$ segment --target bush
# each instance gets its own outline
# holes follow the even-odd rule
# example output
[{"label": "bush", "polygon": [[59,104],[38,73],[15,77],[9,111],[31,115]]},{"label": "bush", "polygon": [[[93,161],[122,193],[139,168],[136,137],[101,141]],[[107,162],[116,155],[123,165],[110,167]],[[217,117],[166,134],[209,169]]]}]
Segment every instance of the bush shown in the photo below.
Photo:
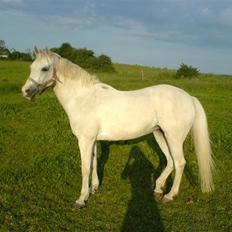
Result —
[{"label": "bush", "polygon": [[198,76],[200,73],[200,71],[196,68],[191,66],[185,65],[187,64],[182,63],[177,71],[176,76],[177,78],[184,77],[188,77],[190,78]]}]

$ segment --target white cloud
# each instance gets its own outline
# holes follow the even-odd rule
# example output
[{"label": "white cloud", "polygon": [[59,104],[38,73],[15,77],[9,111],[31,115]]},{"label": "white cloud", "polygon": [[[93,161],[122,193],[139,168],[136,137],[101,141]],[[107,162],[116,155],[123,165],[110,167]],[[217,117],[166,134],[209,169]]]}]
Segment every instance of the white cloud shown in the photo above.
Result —
[{"label": "white cloud", "polygon": [[227,25],[232,26],[232,8],[227,8],[223,10],[221,14],[221,19],[223,23]]},{"label": "white cloud", "polygon": [[0,8],[0,15],[3,16],[12,16],[10,17],[14,16],[12,17],[17,16],[15,17],[25,16],[26,14],[20,10],[13,9],[1,10]]},{"label": "white cloud", "polygon": [[22,0],[0,0],[0,5],[1,3],[6,4],[20,4],[24,1]]},{"label": "white cloud", "polygon": [[207,16],[211,13],[210,12],[209,8],[205,7],[207,8],[203,8],[201,11],[201,14],[205,16]]},{"label": "white cloud", "polygon": [[143,30],[145,29],[145,25],[141,22],[137,20],[130,18],[118,16],[115,17],[111,19],[112,20],[108,22],[110,26],[111,23],[114,26],[122,28],[128,30]]}]

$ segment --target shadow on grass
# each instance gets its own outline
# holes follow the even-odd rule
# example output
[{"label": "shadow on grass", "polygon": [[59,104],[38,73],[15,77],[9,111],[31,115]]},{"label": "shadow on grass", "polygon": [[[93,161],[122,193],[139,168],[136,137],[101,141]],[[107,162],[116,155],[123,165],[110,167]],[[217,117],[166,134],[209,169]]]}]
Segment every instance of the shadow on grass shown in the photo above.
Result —
[{"label": "shadow on grass", "polygon": [[98,170],[98,175],[100,184],[101,186],[103,181],[104,175],[104,173],[105,165],[108,160],[109,156],[109,152],[110,142],[106,141],[101,141],[100,145],[101,147],[101,155],[98,160],[97,162],[98,164],[97,168]]},{"label": "shadow on grass", "polygon": [[109,158],[110,149],[110,145],[113,144],[117,144],[122,145],[126,144],[135,145],[142,141],[146,141],[148,145],[152,148],[154,152],[158,154],[159,160],[159,165],[155,173],[154,174],[154,179],[157,179],[165,166],[166,166],[166,159],[155,140],[153,135],[147,135],[136,139],[124,141],[111,141],[113,142],[105,141],[101,141],[100,144],[101,155],[100,156],[98,159],[98,175],[100,183],[100,185],[101,185],[104,178],[104,172],[105,166]]},{"label": "shadow on grass", "polygon": [[[98,173],[100,184],[101,186],[104,176],[104,170],[106,162],[108,161],[110,149],[110,145],[113,144],[121,144],[119,145],[128,144],[135,145],[140,142],[145,140],[147,143],[159,157],[159,165],[156,170],[154,174],[154,180],[156,180],[160,175],[162,171],[166,165],[166,159],[155,139],[153,135],[151,134],[135,139],[126,141],[122,141],[114,142],[103,141],[100,143],[101,149],[101,155],[98,160]],[[184,174],[187,179],[192,186],[197,186],[198,184],[197,178],[198,179],[197,175],[193,173],[191,166],[190,166],[187,162],[184,170]],[[164,193],[166,193],[171,189],[173,181],[171,175],[167,178],[166,185],[166,189]]]},{"label": "shadow on grass", "polygon": [[[127,141],[113,142],[101,142],[101,155],[98,160],[98,174],[101,185],[104,177],[104,168],[107,161],[109,157],[110,145],[113,144],[131,144],[132,146],[129,156],[128,161],[122,173],[122,179],[130,179],[131,187],[132,197],[128,205],[128,208],[121,228],[121,232],[130,231],[146,231],[160,232],[164,231],[162,220],[160,216],[156,201],[153,195],[153,190],[154,186],[153,179],[156,180],[160,175],[162,171],[166,165],[166,159],[155,140],[153,135],[149,135],[136,139]],[[145,140],[147,143],[159,157],[159,163],[158,168],[154,169],[153,165],[146,157],[140,149],[136,144]],[[196,178],[193,174],[190,166],[186,165],[184,173],[191,185],[195,186],[197,183]],[[168,193],[171,188],[173,181],[170,175],[166,183],[166,189],[164,193]]]},{"label": "shadow on grass", "polygon": [[122,232],[131,231],[155,231],[160,232],[164,231],[163,225],[155,199],[153,195],[153,188],[152,177],[155,171],[151,162],[147,159],[138,146],[133,146],[130,153],[129,158],[125,167],[122,173],[122,179],[129,179],[131,184],[131,188],[132,196],[128,206],[127,210],[121,229]]}]

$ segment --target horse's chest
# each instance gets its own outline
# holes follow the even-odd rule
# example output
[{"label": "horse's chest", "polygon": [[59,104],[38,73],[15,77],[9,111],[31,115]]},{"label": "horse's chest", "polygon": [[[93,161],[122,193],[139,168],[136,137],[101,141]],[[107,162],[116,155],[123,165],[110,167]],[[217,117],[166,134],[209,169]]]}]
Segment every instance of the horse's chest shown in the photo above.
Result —
[{"label": "horse's chest", "polygon": [[74,134],[78,137],[82,136],[83,135],[89,136],[93,136],[97,133],[98,127],[98,123],[95,116],[94,111],[86,108],[87,107],[82,107],[76,105],[75,107],[71,107],[67,112],[70,124],[73,134]]}]

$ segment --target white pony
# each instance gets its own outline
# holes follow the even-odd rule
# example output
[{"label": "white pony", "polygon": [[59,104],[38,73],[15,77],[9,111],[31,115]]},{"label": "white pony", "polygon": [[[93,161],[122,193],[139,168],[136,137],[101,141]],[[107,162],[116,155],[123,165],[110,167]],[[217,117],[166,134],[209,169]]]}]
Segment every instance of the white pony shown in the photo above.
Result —
[{"label": "white pony", "polygon": [[[213,162],[211,154],[206,115],[202,106],[198,100],[182,90],[173,86],[167,85],[158,85],[134,91],[119,91],[110,86],[100,82],[96,77],[91,75],[77,65],[48,50],[42,53],[39,49],[35,48],[36,58],[31,66],[31,74],[22,88],[22,92],[24,97],[30,100],[38,93],[40,93],[48,87],[53,85],[55,94],[66,112],[68,116],[73,134],[78,138],[81,157],[82,181],[82,187],[80,196],[75,205],[79,208],[84,206],[91,192],[93,193],[99,186],[99,182],[97,172],[97,150],[96,141],[101,140],[110,140],[112,141],[133,139],[147,134],[153,133],[156,140],[167,159],[167,165],[156,182],[156,186],[154,190],[154,194],[161,197],[163,193],[163,188],[167,178],[175,167],[175,176],[172,188],[163,198],[164,202],[171,201],[178,193],[182,175],[186,161],[183,152],[183,143],[191,128],[192,128],[198,162],[201,181],[201,187],[203,192],[210,192],[214,188],[212,176]],[[92,173],[92,179],[91,187],[89,187],[89,181],[90,173]]]}]

